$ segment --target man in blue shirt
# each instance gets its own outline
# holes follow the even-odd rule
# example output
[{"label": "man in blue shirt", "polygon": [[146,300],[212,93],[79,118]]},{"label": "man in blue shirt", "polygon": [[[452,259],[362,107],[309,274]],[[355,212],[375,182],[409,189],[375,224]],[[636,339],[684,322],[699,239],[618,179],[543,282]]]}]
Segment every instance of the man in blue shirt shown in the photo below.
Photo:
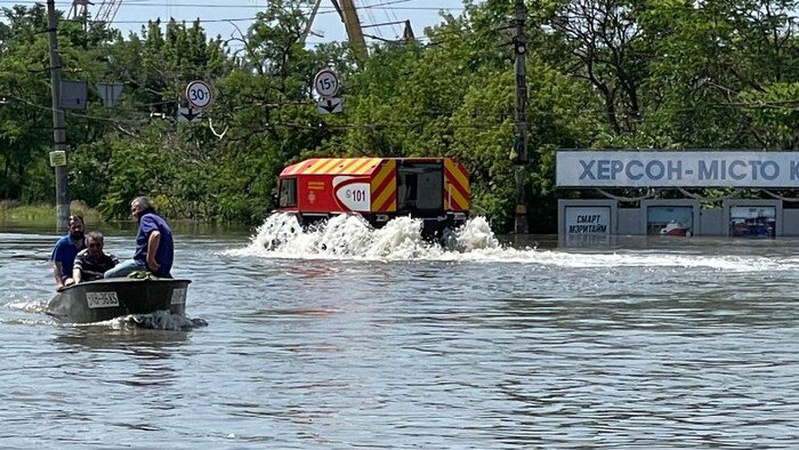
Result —
[{"label": "man in blue shirt", "polygon": [[157,214],[149,198],[145,197],[137,197],[131,203],[131,213],[139,221],[139,226],[136,241],[136,248],[133,259],[121,263],[104,274],[104,278],[124,277],[137,270],[147,270],[158,277],[171,278],[171,270],[174,258],[174,244],[171,229],[165,220]]},{"label": "man in blue shirt", "polygon": [[51,255],[51,261],[53,264],[54,276],[58,290],[73,283],[72,277],[74,260],[79,251],[86,248],[84,237],[85,225],[82,216],[78,215],[73,215],[69,217],[69,230],[68,234],[60,238],[56,243]]}]

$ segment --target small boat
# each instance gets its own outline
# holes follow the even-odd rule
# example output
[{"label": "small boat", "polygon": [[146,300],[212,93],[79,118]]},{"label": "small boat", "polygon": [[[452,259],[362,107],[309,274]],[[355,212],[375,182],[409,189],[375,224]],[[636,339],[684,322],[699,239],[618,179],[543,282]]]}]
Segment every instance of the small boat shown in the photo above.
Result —
[{"label": "small boat", "polygon": [[674,221],[669,222],[666,226],[660,230],[660,234],[664,236],[691,236],[690,231],[691,227],[685,226],[678,222],[673,220]]},{"label": "small boat", "polygon": [[188,284],[192,281],[185,279],[179,279],[146,277],[142,279],[128,278],[104,279],[80,283],[63,288],[48,303],[46,313],[61,321],[75,323],[89,323],[103,321],[132,314],[145,314],[167,310],[174,314],[184,315]]}]

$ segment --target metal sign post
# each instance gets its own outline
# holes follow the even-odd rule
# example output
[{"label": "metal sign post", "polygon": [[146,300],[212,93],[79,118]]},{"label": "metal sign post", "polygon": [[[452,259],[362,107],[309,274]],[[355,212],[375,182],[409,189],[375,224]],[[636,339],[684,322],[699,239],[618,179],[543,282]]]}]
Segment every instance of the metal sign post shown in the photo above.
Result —
[{"label": "metal sign post", "polygon": [[186,108],[179,106],[178,111],[178,122],[183,123],[189,123],[203,116],[203,112],[213,104],[214,98],[213,91],[210,84],[200,80],[191,81],[187,86],[185,96],[188,104]]}]

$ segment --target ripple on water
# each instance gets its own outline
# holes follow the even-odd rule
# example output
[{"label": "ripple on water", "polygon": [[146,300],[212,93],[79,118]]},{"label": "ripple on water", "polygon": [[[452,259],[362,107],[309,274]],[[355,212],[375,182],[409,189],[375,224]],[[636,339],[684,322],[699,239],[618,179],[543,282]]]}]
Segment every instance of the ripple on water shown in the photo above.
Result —
[{"label": "ripple on water", "polygon": [[[74,327],[49,320],[39,308],[53,295],[47,265],[50,237],[18,235],[0,241],[0,317],[2,401],[0,447],[81,448],[106,445],[140,447],[161,441],[175,447],[356,448],[792,448],[799,439],[799,314],[793,296],[799,277],[793,242],[733,243],[696,241],[674,247],[661,239],[651,249],[517,249],[499,243],[478,223],[473,231],[482,244],[448,251],[418,246],[411,221],[381,235],[353,230],[353,240],[339,252],[318,247],[323,235],[328,249],[354,225],[342,220],[335,232],[301,236],[281,249],[265,249],[259,233],[251,242],[187,236],[178,239],[178,270],[192,278],[186,313],[206,319],[210,325],[181,332],[123,326],[125,321]],[[131,238],[110,238],[107,245],[129,248]]]}]

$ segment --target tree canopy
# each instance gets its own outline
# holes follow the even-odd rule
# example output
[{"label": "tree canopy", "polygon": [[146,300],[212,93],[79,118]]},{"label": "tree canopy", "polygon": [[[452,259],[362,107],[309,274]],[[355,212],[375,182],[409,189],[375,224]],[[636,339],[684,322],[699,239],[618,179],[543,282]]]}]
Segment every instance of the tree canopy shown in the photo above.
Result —
[{"label": "tree canopy", "polygon": [[[152,196],[167,216],[257,225],[273,207],[271,194],[281,168],[310,156],[457,156],[472,173],[474,213],[488,216],[498,233],[512,229],[515,193],[511,153],[514,145],[516,80],[513,63],[513,0],[467,1],[461,16],[446,15],[419,40],[373,44],[368,62],[358,67],[346,42],[307,47],[300,39],[307,25],[301,0],[270,1],[248,29],[235,39],[209,38],[200,23],[153,20],[138,33],[126,37],[104,24],[59,20],[58,38],[64,79],[86,81],[90,87],[88,110],[66,112],[71,197],[98,208],[106,218],[126,217],[129,198],[143,194]],[[527,71],[530,162],[525,169],[532,232],[554,232],[558,197],[579,195],[554,190],[554,155],[558,148],[715,148],[799,150],[799,42],[796,25],[798,0],[604,0],[527,0]],[[0,198],[31,202],[53,202],[54,180],[47,156],[53,145],[46,10],[40,5],[5,8],[0,40]],[[331,67],[341,75],[345,113],[321,117],[316,111],[312,82],[316,71]],[[213,84],[217,97],[213,107],[189,124],[177,120],[186,85],[197,78]],[[118,106],[106,109],[93,87],[98,82],[124,82],[124,93]]]}]

